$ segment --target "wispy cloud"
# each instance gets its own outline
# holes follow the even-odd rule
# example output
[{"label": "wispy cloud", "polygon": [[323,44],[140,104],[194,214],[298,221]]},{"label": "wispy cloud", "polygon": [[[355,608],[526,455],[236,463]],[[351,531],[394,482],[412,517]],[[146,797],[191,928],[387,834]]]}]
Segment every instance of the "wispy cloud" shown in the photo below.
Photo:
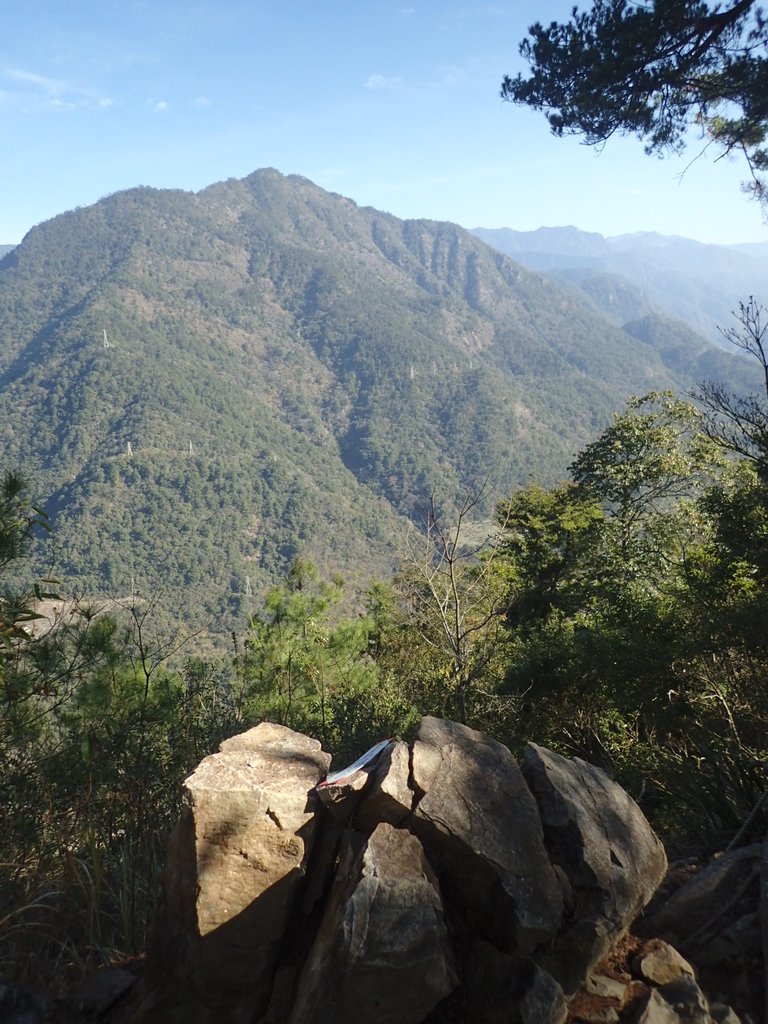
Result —
[{"label": "wispy cloud", "polygon": [[69,81],[48,76],[17,67],[0,66],[0,82],[4,82],[8,88],[2,90],[2,97],[6,102],[14,101],[22,105],[25,112],[33,109],[68,110],[87,107],[108,107],[112,101],[91,89]]},{"label": "wispy cloud", "polygon": [[191,105],[195,108],[200,109],[209,109],[212,105],[210,100],[207,97],[201,96],[194,98]]},{"label": "wispy cloud", "polygon": [[2,74],[5,79],[34,87],[52,94],[58,94],[68,90],[69,88],[66,82],[16,68],[9,68],[7,67],[2,69]]},{"label": "wispy cloud", "polygon": [[166,113],[170,108],[170,103],[163,99],[158,101],[152,100],[147,100],[147,106],[154,111],[160,113]]},{"label": "wispy cloud", "polygon": [[365,88],[371,90],[378,91],[399,88],[402,84],[402,79],[398,77],[388,77],[381,74],[377,73],[369,76],[365,83]]}]

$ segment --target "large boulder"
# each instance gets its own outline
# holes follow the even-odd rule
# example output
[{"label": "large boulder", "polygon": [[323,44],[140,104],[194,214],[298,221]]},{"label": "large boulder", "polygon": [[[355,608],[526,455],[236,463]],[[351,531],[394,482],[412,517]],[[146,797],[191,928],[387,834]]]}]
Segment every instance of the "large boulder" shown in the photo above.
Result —
[{"label": "large boulder", "polygon": [[522,772],[537,802],[549,858],[563,872],[570,888],[567,917],[554,944],[539,957],[539,963],[560,982],[566,994],[573,994],[585,981],[591,969],[621,937],[656,890],[668,866],[664,849],[639,808],[623,789],[598,768],[577,758],[569,759],[533,744],[528,744],[521,762]]},{"label": "large boulder", "polygon": [[768,941],[762,938],[760,920],[762,843],[755,843],[743,848],[727,851],[696,871],[669,896],[635,924],[637,933],[647,937],[663,937],[696,965],[701,982],[710,996],[721,1002],[732,1004],[739,1013],[756,1017],[756,1007],[764,1007],[765,951]]},{"label": "large boulder", "polygon": [[555,936],[560,925],[563,906],[562,892],[544,846],[542,828],[537,807],[514,757],[506,747],[487,736],[457,723],[426,717],[420,721],[412,746],[412,787],[417,797],[409,827],[420,839],[439,870],[442,881],[472,931],[505,952],[526,955]]},{"label": "large boulder", "polygon": [[221,744],[220,752],[207,757],[184,783],[182,816],[170,841],[165,877],[166,906],[161,934],[160,962],[178,981],[176,1018],[189,1022],[207,1019],[207,1013],[234,1023],[249,1021],[266,1006],[270,994],[274,964],[293,909],[297,890],[308,864],[317,821],[315,787],[327,772],[331,760],[318,742],[278,725],[264,723]]},{"label": "large boulder", "polygon": [[416,837],[382,822],[366,841],[353,832],[347,833],[334,886],[320,930],[301,977],[289,1024],[390,1024],[418,1024],[457,984],[437,880]]}]

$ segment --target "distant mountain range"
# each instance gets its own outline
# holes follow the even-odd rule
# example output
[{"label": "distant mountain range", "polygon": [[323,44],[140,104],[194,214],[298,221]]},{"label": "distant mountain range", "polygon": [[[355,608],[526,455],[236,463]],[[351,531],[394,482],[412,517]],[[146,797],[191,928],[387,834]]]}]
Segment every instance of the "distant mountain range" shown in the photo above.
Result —
[{"label": "distant mountain range", "polygon": [[159,590],[169,614],[196,623],[212,619],[220,632],[240,622],[258,591],[281,575],[298,553],[362,582],[392,567],[404,524],[415,517],[432,492],[447,502],[490,479],[498,497],[531,477],[550,482],[562,476],[574,452],[599,430],[630,394],[668,387],[683,389],[711,376],[747,387],[753,368],[628,296],[626,311],[641,313],[621,328],[572,285],[529,271],[456,225],[423,220],[404,221],[324,191],[306,179],[263,169],[244,179],[220,182],[198,193],[140,188],[116,194],[35,227],[0,264],[0,437],[5,464],[25,470],[52,517],[55,570],[66,588],[118,596]]},{"label": "distant mountain range", "polygon": [[611,237],[578,230],[574,226],[522,232],[507,228],[495,229],[476,228],[473,233],[490,245],[531,269],[546,273],[576,287],[608,317],[620,324],[647,314],[653,309],[684,321],[717,345],[725,345],[719,329],[733,326],[732,311],[752,294],[761,301],[768,302],[768,242],[728,246],[702,244],[688,239],[649,232]]}]

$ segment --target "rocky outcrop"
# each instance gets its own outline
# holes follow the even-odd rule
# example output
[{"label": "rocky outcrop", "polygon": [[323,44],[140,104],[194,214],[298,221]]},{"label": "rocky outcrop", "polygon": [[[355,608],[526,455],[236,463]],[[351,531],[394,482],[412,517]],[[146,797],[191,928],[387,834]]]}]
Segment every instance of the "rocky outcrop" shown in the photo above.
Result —
[{"label": "rocky outcrop", "polygon": [[636,937],[630,936],[620,942],[606,959],[596,966],[584,985],[568,1002],[569,1021],[585,1024],[619,1024],[624,1021],[633,1024],[743,1024],[731,1007],[709,1000],[698,983],[693,967],[673,947],[658,938],[644,942]]},{"label": "rocky outcrop", "polygon": [[222,745],[186,782],[184,812],[169,846],[165,885],[166,903],[150,968],[109,1019],[111,1024],[207,1024],[223,1020],[253,1024],[547,1024],[655,1021],[720,1020],[702,993],[689,963],[666,943],[634,944],[622,969],[608,962],[664,873],[665,853],[635,803],[597,768],[531,745],[519,766],[506,748],[485,735],[455,723],[425,717],[410,743],[386,740],[356,766],[326,778],[329,760],[317,743],[281,727],[265,724]]}]

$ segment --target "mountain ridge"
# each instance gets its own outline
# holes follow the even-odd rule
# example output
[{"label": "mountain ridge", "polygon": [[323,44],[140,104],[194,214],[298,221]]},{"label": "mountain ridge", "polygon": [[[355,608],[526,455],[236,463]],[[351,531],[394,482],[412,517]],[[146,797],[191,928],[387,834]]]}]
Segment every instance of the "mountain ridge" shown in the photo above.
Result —
[{"label": "mountain ridge", "polygon": [[597,313],[584,298],[501,255],[457,225],[425,220],[405,221],[322,190],[305,178],[268,170],[211,185],[197,193],[141,188],[121,192],[37,226],[0,266],[0,429],[6,460],[32,475],[37,495],[48,495],[58,567],[68,587],[113,594],[164,586],[176,611],[216,619],[220,632],[248,610],[251,597],[283,574],[296,554],[310,555],[326,570],[342,569],[359,582],[392,568],[403,528],[433,492],[450,503],[492,478],[498,497],[531,477],[552,481],[562,475],[575,450],[592,437],[631,392],[690,384],[710,372],[746,380],[744,367],[699,339],[629,335]]},{"label": "mountain ridge", "polygon": [[534,231],[523,232],[512,229],[474,229],[473,233],[494,247],[532,269],[575,282],[589,295],[595,287],[589,275],[617,274],[624,279],[622,287],[634,286],[654,309],[664,315],[681,319],[716,345],[726,348],[721,329],[732,326],[732,311],[752,294],[758,297],[768,295],[768,242],[725,246],[701,243],[681,237],[644,232],[607,237],[568,226],[564,228],[540,228]]}]

